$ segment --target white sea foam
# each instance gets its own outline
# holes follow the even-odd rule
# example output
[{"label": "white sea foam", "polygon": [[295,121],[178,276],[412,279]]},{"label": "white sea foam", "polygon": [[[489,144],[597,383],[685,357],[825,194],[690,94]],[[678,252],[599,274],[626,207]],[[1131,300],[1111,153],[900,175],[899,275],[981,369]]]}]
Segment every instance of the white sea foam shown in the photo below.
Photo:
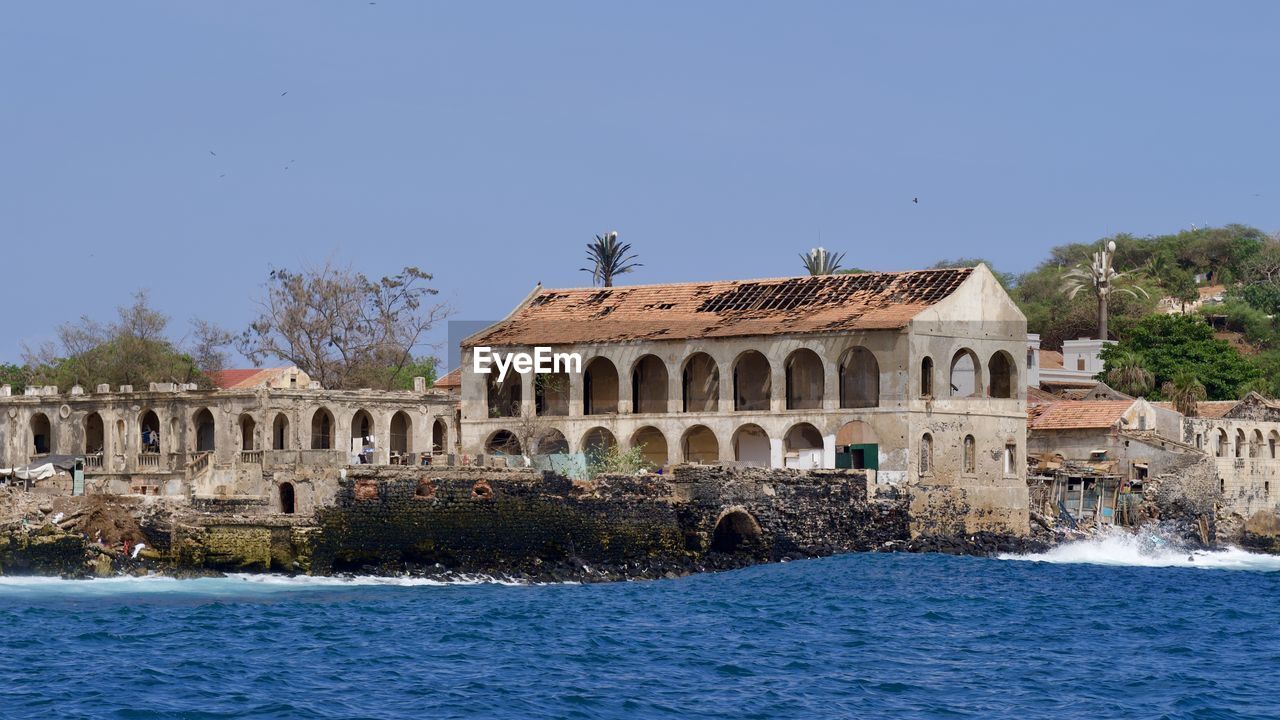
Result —
[{"label": "white sea foam", "polygon": [[0,577],[0,597],[6,594],[52,592],[89,595],[127,594],[159,594],[178,593],[204,595],[223,595],[264,594],[280,592],[385,586],[390,587],[437,587],[491,584],[511,586],[529,584],[506,578],[481,575],[461,575],[445,579],[402,576],[396,577],[364,576],[290,576],[274,574],[230,574],[217,578],[179,579],[156,575],[136,577],[125,576],[79,580],[68,580],[55,577],[9,576]]},{"label": "white sea foam", "polygon": [[1066,564],[1084,564],[1144,567],[1186,567],[1222,570],[1244,570],[1266,572],[1280,571],[1280,556],[1252,553],[1236,547],[1213,550],[1188,550],[1156,532],[1132,533],[1116,530],[1099,536],[1070,542],[1054,547],[1043,553],[1020,555],[1004,554],[999,559]]}]

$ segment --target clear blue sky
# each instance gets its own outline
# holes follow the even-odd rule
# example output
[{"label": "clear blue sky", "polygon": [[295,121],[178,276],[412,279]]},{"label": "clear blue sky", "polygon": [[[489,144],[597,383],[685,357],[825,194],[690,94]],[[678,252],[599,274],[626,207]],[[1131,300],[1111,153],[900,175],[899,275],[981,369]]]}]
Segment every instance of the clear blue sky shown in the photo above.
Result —
[{"label": "clear blue sky", "polygon": [[270,266],[298,267],[331,259],[379,275],[410,263],[428,270],[461,319],[499,318],[539,280],[549,286],[583,286],[583,246],[596,233],[616,228],[646,264],[628,282],[780,276],[799,272],[797,253],[817,244],[847,253],[846,264],[877,269],[905,269],[960,255],[989,257],[1003,270],[1028,270],[1054,245],[1125,231],[1146,234],[1235,221],[1280,230],[1275,36],[1280,3],[1158,2],[430,3],[393,0],[334,2],[39,2],[0,5],[0,217],[5,315],[0,360],[17,360],[21,343],[49,339],[54,325],[85,313],[105,318],[137,288],[147,288],[180,333],[193,315],[242,329]]}]

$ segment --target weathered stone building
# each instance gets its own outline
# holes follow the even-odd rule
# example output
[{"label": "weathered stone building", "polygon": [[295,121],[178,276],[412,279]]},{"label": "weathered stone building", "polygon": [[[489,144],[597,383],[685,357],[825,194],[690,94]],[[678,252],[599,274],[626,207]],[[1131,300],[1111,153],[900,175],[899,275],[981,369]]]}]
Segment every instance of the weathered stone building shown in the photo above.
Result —
[{"label": "weathered stone building", "polygon": [[51,456],[84,456],[82,492],[173,496],[242,504],[246,510],[307,513],[331,500],[340,468],[353,463],[396,464],[420,463],[424,454],[450,453],[457,436],[453,421],[456,404],[448,395],[421,386],[413,392],[323,390],[309,382],[291,382],[289,373],[275,374],[247,387],[213,390],[161,383],[142,389],[100,386],[91,394],[78,387],[61,394],[56,387],[31,388],[23,395],[11,395],[8,386],[0,387],[0,467],[32,466]]},{"label": "weathered stone building", "polygon": [[1254,392],[1238,402],[1202,403],[1196,417],[1185,418],[1183,441],[1202,450],[1214,458],[1225,509],[1247,520],[1262,510],[1274,516],[1280,513],[1280,456],[1280,405]]},{"label": "weathered stone building", "polygon": [[[464,341],[462,350],[461,447],[466,454],[591,453],[611,446],[638,447],[654,464],[711,463],[778,468],[863,468],[873,484],[897,485],[912,492],[915,529],[929,532],[1026,531],[1025,438],[1026,319],[985,266],[958,269],[568,290],[537,289],[504,320]],[[582,371],[548,375],[512,373],[502,382],[473,368],[475,348],[487,347],[498,353],[531,353],[539,346],[581,355]]]}]

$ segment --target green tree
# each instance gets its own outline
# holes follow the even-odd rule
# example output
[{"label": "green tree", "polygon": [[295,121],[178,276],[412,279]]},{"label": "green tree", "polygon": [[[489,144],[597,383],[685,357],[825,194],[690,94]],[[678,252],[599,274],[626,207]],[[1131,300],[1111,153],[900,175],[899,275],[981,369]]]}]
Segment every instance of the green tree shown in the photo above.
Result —
[{"label": "green tree", "polygon": [[839,271],[841,262],[845,253],[831,253],[822,247],[816,247],[805,253],[799,254],[809,275],[814,276],[835,274]]},{"label": "green tree", "polygon": [[1173,404],[1177,411],[1188,417],[1195,416],[1198,403],[1206,399],[1206,388],[1196,377],[1193,373],[1187,370],[1181,370],[1170,380],[1164,383],[1162,387],[1162,392]]},{"label": "green tree", "polygon": [[1181,373],[1191,373],[1203,384],[1210,400],[1237,399],[1240,388],[1261,376],[1261,370],[1244,357],[1227,342],[1216,339],[1211,328],[1201,319],[1195,316],[1154,314],[1143,318],[1117,343],[1103,348],[1102,357],[1109,369],[1121,353],[1130,352],[1140,355],[1146,368],[1153,374],[1157,386],[1162,388]]},{"label": "green tree", "polygon": [[1123,350],[1112,355],[1107,361],[1104,374],[1107,384],[1119,391],[1132,396],[1139,397],[1147,395],[1153,388],[1155,379],[1152,373],[1145,367],[1143,357],[1138,353],[1131,350]]},{"label": "green tree", "polygon": [[597,235],[594,241],[587,244],[587,258],[591,266],[579,269],[592,274],[594,284],[598,284],[604,287],[612,287],[614,278],[619,275],[631,272],[637,267],[642,267],[641,263],[632,262],[637,258],[637,254],[630,254],[631,244],[618,244],[618,232],[612,231],[602,235]]}]

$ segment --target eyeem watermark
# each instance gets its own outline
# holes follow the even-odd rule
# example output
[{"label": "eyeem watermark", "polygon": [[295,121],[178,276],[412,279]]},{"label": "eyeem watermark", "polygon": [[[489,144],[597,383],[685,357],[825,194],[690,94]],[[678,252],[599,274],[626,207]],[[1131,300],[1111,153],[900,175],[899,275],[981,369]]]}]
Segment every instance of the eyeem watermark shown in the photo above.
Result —
[{"label": "eyeem watermark", "polygon": [[532,353],[519,352],[502,354],[493,352],[489,346],[477,346],[472,349],[473,372],[480,374],[490,374],[495,366],[498,372],[497,382],[502,382],[510,369],[521,375],[532,371],[536,374],[565,373],[582,373],[582,359],[579,353],[558,353],[545,346],[535,346]]}]

